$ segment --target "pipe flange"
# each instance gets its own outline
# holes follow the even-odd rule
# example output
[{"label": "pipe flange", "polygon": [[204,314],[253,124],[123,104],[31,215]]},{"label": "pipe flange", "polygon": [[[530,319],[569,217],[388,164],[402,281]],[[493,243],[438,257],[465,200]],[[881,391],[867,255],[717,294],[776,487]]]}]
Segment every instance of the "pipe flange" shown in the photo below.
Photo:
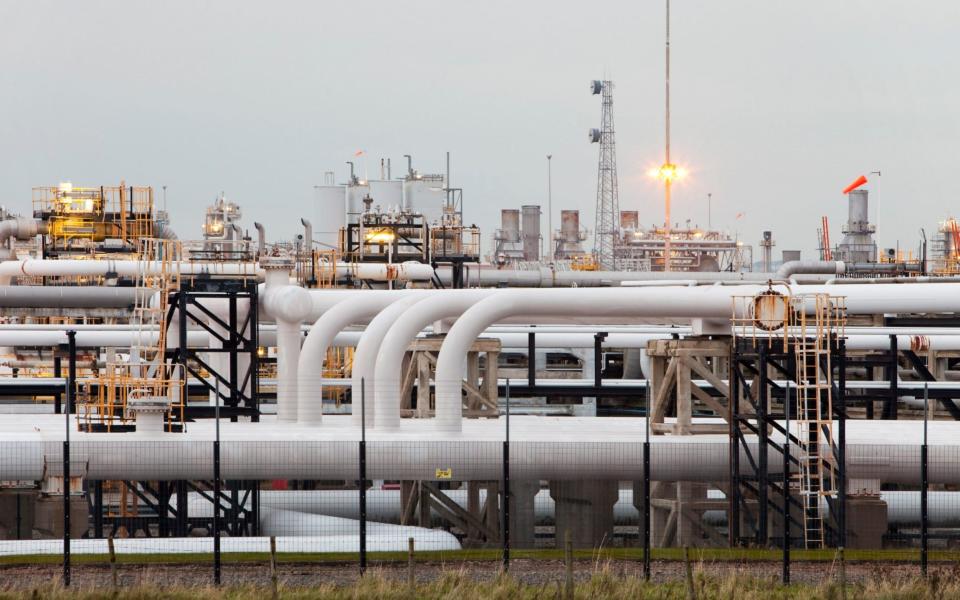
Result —
[{"label": "pipe flange", "polygon": [[264,256],[260,258],[259,266],[265,270],[274,270],[291,271],[295,266],[295,262],[292,257],[285,255],[278,255],[276,256]]}]

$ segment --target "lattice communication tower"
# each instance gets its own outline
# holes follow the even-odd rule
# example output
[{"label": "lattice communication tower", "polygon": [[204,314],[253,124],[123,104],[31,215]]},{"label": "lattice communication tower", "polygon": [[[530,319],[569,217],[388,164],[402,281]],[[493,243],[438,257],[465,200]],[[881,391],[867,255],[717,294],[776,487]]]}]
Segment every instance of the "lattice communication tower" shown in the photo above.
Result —
[{"label": "lattice communication tower", "polygon": [[595,80],[590,84],[593,95],[602,95],[602,107],[601,128],[590,129],[589,138],[591,143],[598,143],[600,147],[599,153],[594,252],[601,269],[614,270],[614,246],[619,234],[618,228],[619,210],[617,168],[613,111],[613,82],[608,80]]}]

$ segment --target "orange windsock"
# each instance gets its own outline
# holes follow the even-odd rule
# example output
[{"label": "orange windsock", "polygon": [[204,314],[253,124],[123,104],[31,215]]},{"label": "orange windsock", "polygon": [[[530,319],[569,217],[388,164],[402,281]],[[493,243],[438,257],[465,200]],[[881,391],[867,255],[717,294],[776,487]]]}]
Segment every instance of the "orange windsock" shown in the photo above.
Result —
[{"label": "orange windsock", "polygon": [[865,176],[861,175],[853,182],[845,188],[842,193],[846,194],[867,183],[867,179]]}]

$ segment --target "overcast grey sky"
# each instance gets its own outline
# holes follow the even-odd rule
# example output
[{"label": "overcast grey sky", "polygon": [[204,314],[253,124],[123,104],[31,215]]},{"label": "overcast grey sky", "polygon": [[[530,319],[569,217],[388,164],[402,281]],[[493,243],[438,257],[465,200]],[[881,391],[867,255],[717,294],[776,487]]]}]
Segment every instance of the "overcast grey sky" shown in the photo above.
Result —
[{"label": "overcast grey sky", "polygon": [[[70,180],[77,184],[167,185],[170,211],[181,238],[199,238],[202,210],[222,189],[245,209],[244,226],[263,221],[271,238],[293,235],[311,210],[312,187],[328,169],[345,181],[345,164],[359,148],[367,151],[371,177],[380,156],[391,157],[396,168],[408,152],[422,171],[442,172],[445,150],[453,153],[453,184],[464,188],[465,217],[483,227],[485,248],[503,207],[546,202],[546,153],[554,155],[554,209],[580,208],[583,225],[593,229],[597,151],[585,133],[599,122],[599,98],[589,94],[588,81],[606,76],[614,79],[621,209],[636,208],[645,224],[662,221],[661,192],[645,172],[663,160],[663,1],[416,1],[286,2],[0,1],[0,201],[16,211],[29,212],[30,187]],[[813,249],[820,215],[828,215],[836,239],[846,214],[840,190],[860,173],[883,171],[870,196],[879,192],[879,243],[914,247],[924,226],[929,234],[954,206],[960,125],[960,2],[847,1],[673,0],[674,155],[692,174],[675,192],[674,220],[706,224],[706,193],[713,192],[713,221],[755,244],[762,229],[772,228],[780,248]]]}]

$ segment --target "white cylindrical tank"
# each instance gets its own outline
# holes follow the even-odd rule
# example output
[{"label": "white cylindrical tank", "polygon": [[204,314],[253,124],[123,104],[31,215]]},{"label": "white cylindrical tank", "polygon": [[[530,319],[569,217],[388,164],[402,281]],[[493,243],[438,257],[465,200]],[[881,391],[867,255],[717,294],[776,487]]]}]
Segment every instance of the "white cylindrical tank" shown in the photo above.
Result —
[{"label": "white cylindrical tank", "polygon": [[401,207],[403,203],[403,180],[372,180],[368,182],[370,189],[370,194],[373,199],[373,204],[381,206],[385,210],[394,207]]},{"label": "white cylindrical tank", "polygon": [[408,178],[403,181],[403,204],[406,209],[411,212],[423,214],[428,224],[441,220],[446,194],[444,190],[445,184],[442,177],[434,176],[424,176],[416,179]]},{"label": "white cylindrical tank", "polygon": [[364,182],[347,186],[345,203],[346,223],[357,223],[359,220],[359,216],[363,213],[364,209],[363,199],[370,194],[370,187],[368,183]]},{"label": "white cylindrical tank", "polygon": [[314,240],[319,244],[320,248],[325,250],[337,248],[339,240],[339,232],[346,224],[346,212],[344,208],[346,195],[346,186],[340,185],[332,185],[328,186],[315,186],[315,192],[313,216],[312,220]]}]

